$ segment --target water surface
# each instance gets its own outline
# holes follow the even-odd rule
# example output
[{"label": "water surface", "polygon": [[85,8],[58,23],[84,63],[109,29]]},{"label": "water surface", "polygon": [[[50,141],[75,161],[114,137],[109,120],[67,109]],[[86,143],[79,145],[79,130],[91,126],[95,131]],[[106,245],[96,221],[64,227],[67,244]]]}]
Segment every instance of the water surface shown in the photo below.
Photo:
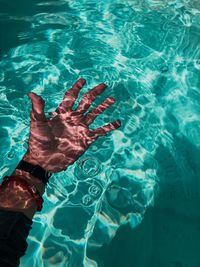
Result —
[{"label": "water surface", "polygon": [[116,98],[116,103],[95,120],[90,128],[94,129],[120,117],[123,126],[109,135],[97,140],[76,163],[67,170],[52,177],[44,195],[45,202],[43,210],[35,215],[33,227],[27,240],[29,245],[26,255],[21,259],[21,266],[49,267],[53,266],[82,267],[104,266],[109,267],[200,267],[200,259],[198,251],[200,236],[200,214],[199,210],[200,168],[199,159],[200,153],[200,30],[200,5],[198,1],[179,0],[161,1],[136,1],[98,1],[89,0],[69,1],[65,0],[51,1],[11,1],[0,0],[0,122],[1,166],[0,170],[1,178],[11,173],[27,149],[27,141],[29,130],[29,114],[31,106],[26,94],[31,91],[41,95],[46,101],[46,113],[54,110],[62,99],[64,93],[79,77],[87,79],[87,85],[80,93],[79,100],[92,87],[102,82],[107,84],[108,88],[97,100],[91,108],[103,101],[108,95]]}]

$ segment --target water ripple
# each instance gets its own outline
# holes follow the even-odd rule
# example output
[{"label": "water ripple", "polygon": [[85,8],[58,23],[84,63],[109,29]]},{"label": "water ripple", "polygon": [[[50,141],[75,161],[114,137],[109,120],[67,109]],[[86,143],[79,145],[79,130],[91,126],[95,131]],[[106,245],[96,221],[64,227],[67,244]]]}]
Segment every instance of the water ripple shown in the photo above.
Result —
[{"label": "water ripple", "polygon": [[[182,148],[178,147],[178,138],[183,139],[181,143],[198,151],[200,147],[199,102],[200,98],[199,91],[200,52],[199,31],[200,6],[198,1],[176,0],[114,1],[60,1],[32,1],[27,12],[25,7],[20,11],[16,8],[11,15],[6,10],[0,14],[0,21],[15,23],[19,26],[14,34],[10,28],[10,41],[3,45],[7,47],[0,63],[0,106],[1,176],[8,174],[10,169],[15,167],[18,161],[26,150],[29,127],[29,114],[31,106],[26,95],[31,90],[43,96],[46,101],[46,114],[56,108],[66,91],[79,76],[87,79],[87,86],[81,91],[78,101],[91,88],[102,81],[108,84],[108,90],[100,96],[92,107],[100,103],[108,96],[115,96],[116,104],[95,120],[90,128],[96,128],[119,117],[123,123],[121,128],[110,135],[96,141],[86,153],[72,166],[65,172],[61,172],[53,177],[44,195],[45,201],[44,209],[34,220],[34,230],[28,238],[29,247],[26,254],[21,260],[22,266],[41,266],[42,260],[47,267],[56,265],[72,267],[77,266],[97,266],[96,262],[87,257],[87,250],[97,249],[112,239],[121,225],[129,223],[133,227],[139,224],[145,215],[146,209],[154,203],[161,182],[172,183],[180,180],[187,194],[187,176],[199,174],[199,169],[195,155],[193,160],[188,160]],[[168,166],[167,159],[176,162]],[[34,251],[34,258],[30,247],[38,248]],[[187,162],[192,162],[192,170]],[[173,181],[174,173],[178,176]]]}]

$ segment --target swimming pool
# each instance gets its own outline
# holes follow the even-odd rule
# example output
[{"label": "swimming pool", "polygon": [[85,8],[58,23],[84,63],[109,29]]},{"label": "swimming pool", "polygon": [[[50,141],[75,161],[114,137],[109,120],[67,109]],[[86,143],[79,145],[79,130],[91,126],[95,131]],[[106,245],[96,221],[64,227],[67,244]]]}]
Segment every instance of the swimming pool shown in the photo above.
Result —
[{"label": "swimming pool", "polygon": [[[61,100],[66,89],[70,87],[77,78],[82,77],[87,80],[87,85],[80,93],[79,100],[89,89],[104,81],[109,87],[95,102],[96,106],[108,96],[113,96],[117,102],[94,121],[91,128],[95,128],[118,118],[122,121],[122,127],[107,136],[97,140],[77,162],[66,171],[52,176],[44,197],[45,203],[42,212],[35,214],[33,228],[28,239],[29,246],[26,254],[21,260],[21,266],[46,266],[88,267],[104,266],[94,255],[103,244],[108,244],[115,236],[120,226],[128,224],[133,228],[141,224],[149,207],[156,205],[164,199],[172,199],[171,209],[176,208],[187,217],[192,217],[195,225],[199,226],[199,192],[200,166],[199,162],[200,138],[200,34],[200,5],[198,1],[178,0],[163,1],[155,0],[111,1],[73,0],[37,1],[10,1],[0,1],[2,8],[0,16],[1,26],[0,109],[1,177],[10,174],[26,151],[29,128],[29,114],[31,106],[26,94],[31,91],[41,94],[46,101],[46,113],[55,109]],[[197,253],[187,257],[177,254],[169,260],[155,259],[148,265],[138,258],[137,267],[160,266],[172,267],[173,262],[180,262],[184,266],[199,266],[200,260]],[[192,203],[186,210],[177,204],[183,199]],[[128,260],[126,264],[120,267],[130,267]],[[109,267],[118,267],[110,263]]]}]

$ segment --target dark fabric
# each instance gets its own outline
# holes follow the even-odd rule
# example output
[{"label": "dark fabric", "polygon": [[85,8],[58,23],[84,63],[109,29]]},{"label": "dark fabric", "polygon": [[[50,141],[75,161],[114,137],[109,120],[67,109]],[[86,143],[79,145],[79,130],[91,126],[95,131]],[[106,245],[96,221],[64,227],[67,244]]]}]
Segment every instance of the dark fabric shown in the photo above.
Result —
[{"label": "dark fabric", "polygon": [[52,173],[47,171],[40,166],[38,165],[34,165],[30,163],[23,160],[21,160],[17,166],[16,168],[19,169],[26,171],[32,174],[33,176],[38,178],[39,179],[46,185],[49,180],[49,179],[52,175]]},{"label": "dark fabric", "polygon": [[24,255],[28,246],[26,239],[27,239],[30,229],[32,229],[32,220],[31,220],[22,213],[20,212],[4,210],[0,209],[0,267],[15,267],[19,266],[20,262],[20,258]]}]

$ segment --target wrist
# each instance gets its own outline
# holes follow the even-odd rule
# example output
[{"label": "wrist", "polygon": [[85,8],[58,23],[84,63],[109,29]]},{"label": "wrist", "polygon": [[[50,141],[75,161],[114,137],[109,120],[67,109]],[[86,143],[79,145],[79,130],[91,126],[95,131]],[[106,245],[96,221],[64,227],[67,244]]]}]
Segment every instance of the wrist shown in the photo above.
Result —
[{"label": "wrist", "polygon": [[16,169],[15,170],[12,174],[13,175],[19,176],[25,178],[25,179],[30,185],[34,185],[38,191],[41,196],[44,194],[45,190],[45,184],[39,179],[28,172],[24,171],[25,170]]},{"label": "wrist", "polygon": [[48,164],[48,160],[50,156],[39,156],[37,157],[32,155],[32,154],[29,149],[24,155],[22,159],[22,160],[26,161],[26,162],[36,166],[36,165],[42,167],[44,171],[49,172],[50,172]]},{"label": "wrist", "polygon": [[46,169],[45,166],[46,168],[45,164],[42,164],[38,162],[36,158],[33,157],[29,151],[27,151],[24,155],[22,159],[25,161],[34,165],[38,165],[45,169]]},{"label": "wrist", "polygon": [[17,175],[25,175],[29,178],[33,179],[36,181],[38,181],[38,184],[43,184],[44,186],[47,185],[48,182],[52,174],[53,173],[49,171],[44,168],[38,161],[34,159],[28,151],[24,156],[17,166],[15,171]]},{"label": "wrist", "polygon": [[[17,176],[24,177],[29,184],[34,185],[42,197],[43,193],[44,195],[45,189],[45,184],[37,177],[27,171],[21,169],[17,169],[17,167],[12,174]],[[33,158],[29,152],[26,152],[22,159],[29,163],[33,164],[34,165],[39,165],[37,161]]]}]

